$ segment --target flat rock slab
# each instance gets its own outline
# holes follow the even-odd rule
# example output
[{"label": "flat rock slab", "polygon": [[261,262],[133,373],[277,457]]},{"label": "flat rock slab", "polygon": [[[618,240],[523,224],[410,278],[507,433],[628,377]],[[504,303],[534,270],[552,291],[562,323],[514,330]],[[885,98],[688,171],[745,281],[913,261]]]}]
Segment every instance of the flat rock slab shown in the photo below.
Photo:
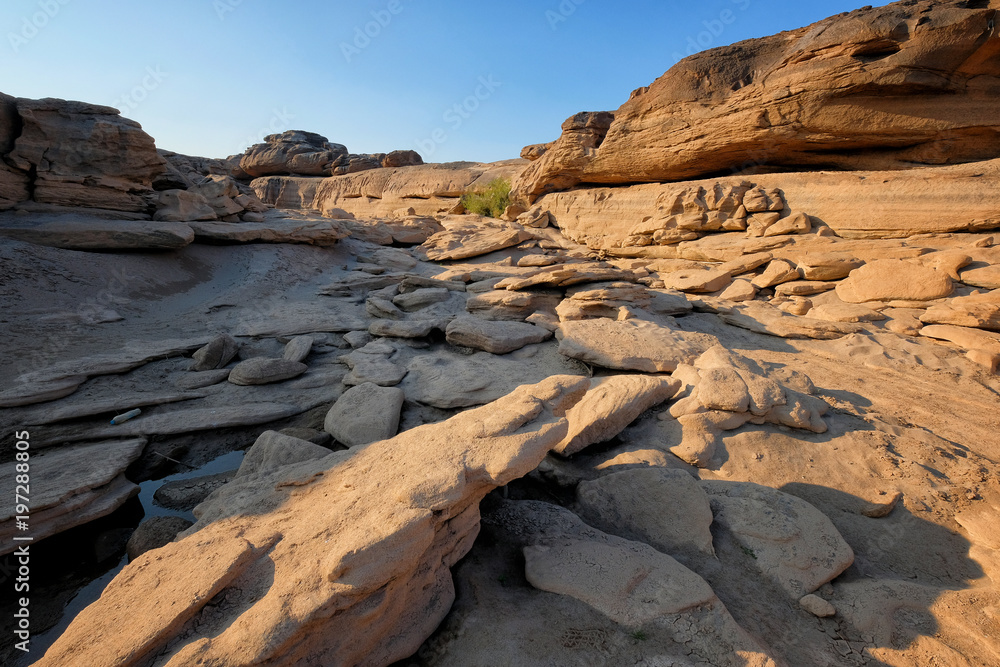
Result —
[{"label": "flat rock slab", "polygon": [[531,234],[519,225],[494,221],[484,222],[479,225],[470,225],[433,234],[420,248],[428,259],[435,261],[445,261],[472,258],[515,246],[531,238]]},{"label": "flat rock slab", "polygon": [[[120,474],[107,484],[72,495],[63,502],[45,509],[31,512],[30,519],[30,533],[36,543],[45,538],[84,524],[112,513],[130,499],[139,493],[140,487]],[[21,544],[13,541],[14,536],[24,534],[14,529],[16,525],[13,519],[0,524],[0,556],[12,552]]]},{"label": "flat rock slab", "polygon": [[632,271],[620,269],[602,262],[587,262],[583,263],[567,264],[542,269],[530,272],[526,275],[506,277],[496,284],[495,288],[516,291],[542,287],[566,287],[586,283],[594,283],[614,281],[635,282],[638,278]]},{"label": "flat rock slab", "polygon": [[498,356],[483,352],[477,352],[469,356],[448,352],[439,352],[419,355],[410,362],[407,374],[401,385],[409,401],[444,409],[460,408],[484,404],[496,399],[522,384],[540,381],[551,375],[562,374],[584,375],[584,367],[557,353],[554,345],[541,344],[524,348],[508,355]]},{"label": "flat rock slab", "polygon": [[919,335],[935,339],[949,341],[967,350],[986,350],[992,353],[1000,353],[1000,333],[989,332],[978,329],[951,325],[928,325],[920,328]]},{"label": "flat rock slab", "polygon": [[120,414],[136,408],[174,403],[203,398],[209,394],[202,392],[169,393],[162,394],[150,393],[141,393],[121,398],[99,399],[56,404],[50,407],[37,408],[23,417],[23,423],[30,425],[44,425],[111,414]]},{"label": "flat rock slab", "polygon": [[691,363],[715,342],[707,342],[708,336],[675,330],[642,320],[624,320],[596,319],[563,322],[557,335],[560,339],[559,352],[563,355],[605,368],[670,373],[681,363]]},{"label": "flat rock slab", "polygon": [[1000,290],[995,290],[987,293],[952,299],[942,304],[937,304],[927,309],[924,314],[920,317],[920,321],[927,324],[939,324],[978,328],[996,331],[1000,331]]},{"label": "flat rock slab", "polygon": [[849,276],[836,287],[837,295],[846,303],[862,303],[870,301],[928,301],[949,296],[954,288],[952,280],[947,273],[918,263],[895,259],[884,259],[870,262],[852,271]]},{"label": "flat rock slab", "polygon": [[[30,512],[31,536],[37,541],[111,513],[139,491],[139,487],[125,478],[122,472],[140,456],[147,442],[141,437],[127,440],[95,443],[44,450],[31,457]],[[14,536],[20,534],[16,527],[14,505],[16,475],[16,461],[0,466],[3,476],[0,480],[0,491],[12,499],[0,513],[0,555],[14,551],[20,544],[12,540]]]},{"label": "flat rock slab", "polygon": [[381,387],[373,383],[366,383],[349,388],[327,412],[323,428],[339,442],[347,446],[352,447],[390,438],[396,434],[405,395],[403,391],[397,387]]},{"label": "flat rock slab", "polygon": [[551,337],[552,332],[529,323],[510,321],[490,321],[471,316],[461,316],[449,323],[446,330],[447,341],[452,344],[476,349],[500,355],[515,351],[531,344],[539,343]]},{"label": "flat rock slab", "polygon": [[716,522],[728,529],[747,554],[748,563],[777,584],[795,601],[833,579],[853,563],[855,554],[828,518],[816,508],[800,498],[763,486],[745,482],[703,481],[701,485],[709,497]]},{"label": "flat rock slab", "polygon": [[106,220],[97,218],[58,220],[30,226],[8,224],[8,218],[1,223],[0,235],[38,245],[75,250],[171,250],[184,247],[195,239],[195,234],[189,225],[175,222]]},{"label": "flat rock slab", "polygon": [[280,403],[247,403],[233,406],[186,409],[140,416],[123,424],[92,430],[83,435],[88,438],[106,438],[120,436],[155,435],[172,435],[214,429],[264,424],[297,415],[309,409],[299,405]]},{"label": "flat rock slab", "polygon": [[62,362],[39,370],[25,373],[17,377],[13,386],[0,392],[0,407],[15,407],[62,398],[72,393],[91,376],[124,373],[153,360],[187,353],[202,346],[208,341],[208,336],[200,338],[144,342],[126,346],[122,351]]},{"label": "flat rock slab", "polygon": [[447,319],[433,319],[429,320],[376,320],[368,327],[368,333],[373,336],[404,338],[412,339],[425,337],[435,330],[444,331],[448,324]]},{"label": "flat rock slab", "polygon": [[343,301],[328,302],[324,300],[318,303],[276,303],[261,305],[249,312],[240,312],[231,329],[233,336],[254,337],[269,337],[290,336],[313,333],[340,333],[366,329],[368,325],[363,308]]},{"label": "flat rock slab", "polygon": [[973,286],[986,289],[1000,289],[1000,265],[992,265],[987,267],[975,268],[963,271],[960,275],[961,282]]},{"label": "flat rock slab", "polygon": [[829,303],[816,306],[808,311],[808,318],[839,322],[866,322],[881,321],[887,319],[886,315],[861,304]]},{"label": "flat rock slab", "polygon": [[231,223],[208,221],[194,221],[186,223],[193,229],[194,239],[202,243],[219,243],[234,244],[257,243],[291,243],[321,246],[331,246],[349,235],[349,231],[339,222],[331,220],[282,220],[278,219],[258,223],[252,222]]},{"label": "flat rock slab", "polygon": [[295,361],[259,357],[242,361],[233,368],[229,375],[229,382],[239,385],[257,385],[274,383],[294,378],[304,373],[309,368],[305,364]]},{"label": "flat rock slab", "polygon": [[344,384],[352,386],[368,383],[373,383],[380,386],[389,387],[399,384],[407,374],[407,368],[393,362],[390,357],[394,351],[390,349],[387,353],[381,354],[373,351],[374,342],[337,359],[348,365],[351,371],[343,380]]},{"label": "flat rock slab", "polygon": [[[48,449],[33,454],[31,458],[31,483],[30,504],[32,512],[55,506],[73,496],[108,484],[140,456],[146,444],[145,438],[133,438],[125,440],[105,442]],[[0,491],[13,500],[15,493],[16,461],[1,465]],[[13,502],[5,503],[0,512],[0,521],[9,521],[14,515]]]},{"label": "flat rock slab", "polygon": [[730,325],[763,334],[792,339],[814,339],[827,340],[839,338],[849,334],[862,332],[863,328],[857,324],[836,322],[791,315],[769,304],[754,301],[742,304],[720,314],[721,319]]},{"label": "flat rock slab", "polygon": [[727,271],[716,268],[701,268],[697,269],[686,269],[673,272],[662,277],[667,288],[684,292],[701,293],[718,291],[726,288],[732,281],[732,274]]},{"label": "flat rock slab", "polygon": [[644,542],[663,552],[687,562],[695,561],[701,556],[715,556],[710,526],[714,520],[708,497],[694,476],[685,471],[659,468],[638,468],[605,475],[595,480],[581,482],[577,488],[577,499],[582,517],[589,523],[607,532]]},{"label": "flat rock slab", "polygon": [[400,294],[396,296],[392,299],[393,304],[402,310],[408,312],[413,312],[419,310],[436,303],[447,301],[450,297],[450,291],[446,288],[436,288],[428,287],[426,288],[420,288],[413,291]]}]

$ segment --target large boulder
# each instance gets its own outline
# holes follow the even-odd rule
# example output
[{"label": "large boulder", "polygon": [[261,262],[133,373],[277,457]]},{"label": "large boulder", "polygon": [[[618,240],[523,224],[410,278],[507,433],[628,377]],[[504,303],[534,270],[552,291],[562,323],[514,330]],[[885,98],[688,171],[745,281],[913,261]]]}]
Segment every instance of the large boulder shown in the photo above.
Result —
[{"label": "large boulder", "polygon": [[641,88],[613,114],[578,114],[564,124],[562,137],[513,183],[515,198],[529,202],[546,193],[584,183],[614,184],[689,180],[707,175],[762,167],[865,170],[893,169],[981,160],[1000,156],[1000,109],[992,102],[1000,91],[1000,43],[994,36],[995,2],[942,3],[924,0],[863,9],[833,17],[807,27],[714,49],[684,59],[647,88]]},{"label": "large boulder", "polygon": [[[165,172],[166,162],[156,151],[153,138],[144,132],[137,122],[123,118],[115,108],[51,98],[32,100],[18,98],[15,103],[20,131],[13,146],[5,157],[7,164],[24,173],[33,174],[32,197],[36,202],[64,206],[78,206],[125,211],[145,212],[150,207],[153,179]],[[0,120],[0,148],[5,144]],[[1,184],[10,177],[0,177]],[[5,143],[10,141],[10,128]]]},{"label": "large boulder", "polygon": [[424,164],[422,157],[416,151],[410,150],[395,150],[384,156],[381,161],[381,166],[386,168],[420,165]]},{"label": "large boulder", "polygon": [[248,148],[240,161],[239,167],[249,176],[253,178],[270,175],[329,176],[333,168],[346,160],[348,153],[347,148],[341,144],[331,143],[321,135],[305,131],[291,130],[282,133],[266,136],[263,144],[257,144]]}]

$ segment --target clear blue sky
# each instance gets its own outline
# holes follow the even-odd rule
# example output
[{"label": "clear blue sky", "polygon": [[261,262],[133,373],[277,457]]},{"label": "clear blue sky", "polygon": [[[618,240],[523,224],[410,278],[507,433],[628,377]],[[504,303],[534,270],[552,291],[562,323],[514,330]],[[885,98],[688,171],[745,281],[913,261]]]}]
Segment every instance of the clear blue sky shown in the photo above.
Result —
[{"label": "clear blue sky", "polygon": [[708,48],[798,27],[864,5],[863,0],[829,0],[818,4],[791,0],[610,1],[606,0],[440,0],[309,0],[278,2],[259,0],[170,0],[166,2],[112,0],[4,0],[0,7],[0,91],[20,97],[58,97],[111,105],[142,124],[162,148],[215,158],[235,153],[274,130],[301,129],[318,132],[358,153],[415,148],[429,161],[474,160],[489,161],[516,157],[523,145],[556,139],[561,122],[577,111],[617,109],[635,88],[648,84],[696,46]]}]

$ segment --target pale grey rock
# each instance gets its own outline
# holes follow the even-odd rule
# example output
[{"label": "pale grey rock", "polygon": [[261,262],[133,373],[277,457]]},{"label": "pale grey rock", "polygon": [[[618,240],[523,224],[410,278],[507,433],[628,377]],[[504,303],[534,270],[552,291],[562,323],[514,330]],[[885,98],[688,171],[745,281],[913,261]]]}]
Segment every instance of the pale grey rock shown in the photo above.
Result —
[{"label": "pale grey rock", "polygon": [[39,245],[74,250],[174,250],[189,245],[196,237],[189,225],[177,222],[145,221],[126,221],[99,219],[60,219],[33,225],[22,224],[5,217],[0,223],[0,236],[11,238]]},{"label": "pale grey rock", "polygon": [[539,343],[551,337],[552,332],[529,323],[509,321],[490,321],[471,316],[460,316],[450,322],[446,330],[447,341],[454,345],[468,347],[496,354],[505,354],[522,348],[530,344]]},{"label": "pale grey rock", "polygon": [[412,312],[420,310],[430,305],[448,300],[450,297],[450,291],[446,288],[420,288],[413,291],[400,294],[394,297],[392,301],[394,305],[406,312]]},{"label": "pale grey rock", "polygon": [[303,363],[281,359],[272,359],[259,357],[242,361],[233,368],[229,376],[229,382],[239,385],[258,385],[284,381],[299,376],[309,368]]},{"label": "pale grey rock", "polygon": [[566,356],[607,368],[651,372],[671,372],[681,363],[690,363],[712,344],[706,340],[711,337],[668,328],[651,322],[640,320],[617,321],[606,319],[563,321],[557,336],[560,340],[559,351]]},{"label": "pale grey rock", "polygon": [[697,563],[699,559],[715,555],[710,527],[714,519],[708,497],[694,477],[685,471],[659,468],[637,468],[605,475],[593,481],[582,481],[577,488],[577,501],[582,518],[590,524],[612,534],[644,542],[686,563]]},{"label": "pale grey rock", "polygon": [[303,362],[311,351],[314,343],[313,337],[307,336],[296,336],[287,343],[283,353],[283,359],[294,362]]},{"label": "pale grey rock", "polygon": [[324,422],[324,429],[339,442],[349,447],[367,444],[395,436],[397,431],[405,395],[403,391],[397,387],[382,387],[372,383],[364,383],[348,389],[334,404],[327,413]]},{"label": "pale grey rock", "polygon": [[126,552],[130,561],[151,550],[159,548],[171,542],[179,533],[193,525],[193,521],[177,516],[154,516],[141,523],[129,538],[126,547]]},{"label": "pale grey rock", "polygon": [[704,481],[700,484],[709,497],[716,522],[729,531],[747,554],[748,564],[776,583],[795,601],[833,579],[853,563],[855,554],[831,522],[824,514],[804,500],[771,488],[744,482]]},{"label": "pale grey rock", "polygon": [[229,334],[221,334],[206,345],[192,354],[194,361],[190,370],[197,371],[206,371],[224,368],[236,355],[240,347],[239,343]]},{"label": "pale grey rock", "polygon": [[[43,449],[32,453],[30,465],[30,534],[36,541],[102,516],[113,511],[138,491],[138,486],[124,478],[123,471],[140,456],[146,445],[144,438],[132,438],[126,440],[110,441]],[[14,500],[17,481],[16,460],[0,465],[0,492],[12,500],[0,509],[0,555],[9,553],[19,546],[12,538],[20,532],[16,529]]]}]

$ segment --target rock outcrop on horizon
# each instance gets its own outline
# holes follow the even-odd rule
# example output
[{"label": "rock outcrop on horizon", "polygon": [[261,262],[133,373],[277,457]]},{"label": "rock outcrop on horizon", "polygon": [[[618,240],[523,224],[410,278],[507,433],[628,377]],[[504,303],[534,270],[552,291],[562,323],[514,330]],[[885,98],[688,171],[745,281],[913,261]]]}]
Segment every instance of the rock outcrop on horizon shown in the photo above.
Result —
[{"label": "rock outcrop on horizon", "polygon": [[385,167],[400,167],[424,164],[420,155],[411,150],[399,150],[386,154],[351,154],[344,145],[330,142],[324,137],[315,133],[297,130],[290,130],[285,132],[266,136],[263,143],[254,145],[248,148],[239,162],[240,171],[249,178],[278,175],[291,176],[324,176],[341,175]]},{"label": "rock outcrop on horizon", "polygon": [[563,123],[563,135],[514,182],[514,195],[528,203],[545,194],[583,184],[622,184],[689,180],[739,172],[815,170],[883,170],[968,162],[997,157],[1000,152],[1000,109],[995,102],[1000,91],[1000,43],[994,27],[999,3],[995,0],[945,2],[924,0],[863,9],[833,17],[807,27],[713,49],[684,59],[649,86],[638,90],[614,114],[580,113]]}]

